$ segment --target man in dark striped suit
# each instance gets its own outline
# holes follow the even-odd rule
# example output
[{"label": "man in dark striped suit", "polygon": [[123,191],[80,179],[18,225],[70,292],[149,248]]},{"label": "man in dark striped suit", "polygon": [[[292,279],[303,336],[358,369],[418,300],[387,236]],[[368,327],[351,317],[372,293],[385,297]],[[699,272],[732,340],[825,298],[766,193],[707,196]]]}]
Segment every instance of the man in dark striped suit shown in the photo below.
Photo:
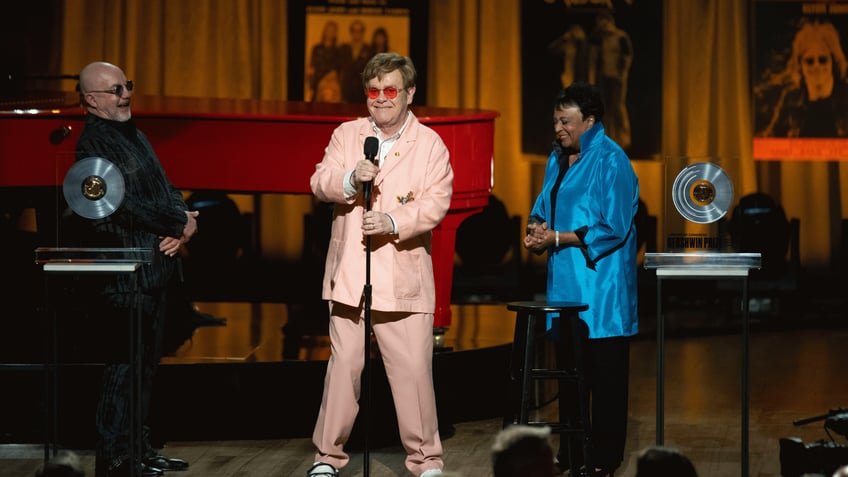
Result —
[{"label": "man in dark striped suit", "polygon": [[[77,144],[76,160],[97,156],[112,162],[121,171],[125,185],[124,197],[119,207],[106,217],[92,220],[87,234],[89,246],[149,248],[153,250],[152,263],[142,268],[138,275],[139,293],[137,297],[142,311],[142,423],[147,417],[154,374],[162,354],[166,306],[166,289],[178,266],[180,246],[188,241],[197,230],[196,211],[189,211],[179,190],[170,182],[146,136],[134,126],[130,108],[133,84],[117,66],[103,62],[94,62],[85,67],[80,74],[79,90],[82,104],[86,111],[85,125]],[[126,348],[120,348],[129,341],[118,332],[104,340],[104,346],[123,350],[123,357],[116,353],[105,366],[96,417],[98,435],[96,475],[106,477],[132,474],[129,456],[130,370]],[[132,302],[132,276],[118,275],[98,282],[98,314],[103,315],[104,323],[115,323],[114,330],[128,330],[127,321],[120,318],[129,316]],[[162,475],[164,470],[182,470],[188,467],[187,462],[162,456],[152,448],[145,428],[142,445],[143,451],[141,467],[133,474],[144,476]]]}]

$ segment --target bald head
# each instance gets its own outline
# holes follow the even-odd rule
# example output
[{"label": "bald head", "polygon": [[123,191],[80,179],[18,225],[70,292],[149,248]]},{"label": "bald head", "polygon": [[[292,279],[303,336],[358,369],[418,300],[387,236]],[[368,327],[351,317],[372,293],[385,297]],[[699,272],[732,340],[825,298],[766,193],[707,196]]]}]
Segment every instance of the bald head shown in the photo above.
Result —
[{"label": "bald head", "polygon": [[107,62],[93,62],[84,67],[80,73],[79,83],[81,102],[88,112],[102,118],[122,122],[127,121],[131,118],[130,103],[132,94],[126,76],[121,68]]},{"label": "bald head", "polygon": [[84,67],[80,73],[80,90],[82,94],[93,90],[108,89],[110,86],[109,82],[116,76],[123,77],[124,73],[119,67],[107,62],[93,62]]}]

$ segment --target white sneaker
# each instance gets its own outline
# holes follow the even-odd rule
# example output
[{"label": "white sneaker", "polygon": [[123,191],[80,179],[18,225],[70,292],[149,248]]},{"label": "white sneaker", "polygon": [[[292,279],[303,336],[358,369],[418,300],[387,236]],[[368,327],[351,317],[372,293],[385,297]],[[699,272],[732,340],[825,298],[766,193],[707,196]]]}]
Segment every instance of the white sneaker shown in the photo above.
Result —
[{"label": "white sneaker", "polygon": [[425,471],[419,476],[422,477],[431,477],[436,476],[444,474],[443,473],[441,469],[430,469]]},{"label": "white sneaker", "polygon": [[338,477],[339,473],[338,469],[331,465],[323,462],[315,462],[312,466],[307,472],[307,477]]}]

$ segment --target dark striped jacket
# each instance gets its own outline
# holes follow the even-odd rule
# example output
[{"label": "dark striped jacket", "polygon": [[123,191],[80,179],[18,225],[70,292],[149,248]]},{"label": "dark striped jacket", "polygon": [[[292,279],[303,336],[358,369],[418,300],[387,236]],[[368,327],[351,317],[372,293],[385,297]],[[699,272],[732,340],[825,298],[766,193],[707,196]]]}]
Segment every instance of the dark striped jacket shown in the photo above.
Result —
[{"label": "dark striped jacket", "polygon": [[[156,305],[155,298],[167,285],[178,265],[176,257],[168,257],[157,250],[162,236],[180,237],[187,220],[186,213],[187,207],[180,192],[169,180],[146,136],[136,128],[133,121],[119,122],[105,119],[87,113],[84,127],[76,147],[76,161],[91,157],[100,157],[114,163],[122,174],[125,184],[124,198],[119,207],[106,218],[91,220],[87,232],[86,247],[131,247],[150,248],[154,251],[151,265],[142,268],[139,277],[145,311],[151,312]],[[108,302],[116,306],[126,307],[130,302],[131,276],[122,275],[105,281],[102,289]]]}]

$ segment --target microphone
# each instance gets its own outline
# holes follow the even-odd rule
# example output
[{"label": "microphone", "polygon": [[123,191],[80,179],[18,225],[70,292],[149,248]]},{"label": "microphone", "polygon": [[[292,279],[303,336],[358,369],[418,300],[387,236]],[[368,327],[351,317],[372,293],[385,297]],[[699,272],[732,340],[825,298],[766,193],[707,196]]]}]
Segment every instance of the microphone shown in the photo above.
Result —
[{"label": "microphone", "polygon": [[[379,142],[376,136],[370,136],[365,139],[364,148],[364,154],[366,159],[373,163],[374,163],[379,147]],[[363,196],[367,205],[370,207],[371,193],[373,181],[369,181],[364,183],[363,184]]]}]

